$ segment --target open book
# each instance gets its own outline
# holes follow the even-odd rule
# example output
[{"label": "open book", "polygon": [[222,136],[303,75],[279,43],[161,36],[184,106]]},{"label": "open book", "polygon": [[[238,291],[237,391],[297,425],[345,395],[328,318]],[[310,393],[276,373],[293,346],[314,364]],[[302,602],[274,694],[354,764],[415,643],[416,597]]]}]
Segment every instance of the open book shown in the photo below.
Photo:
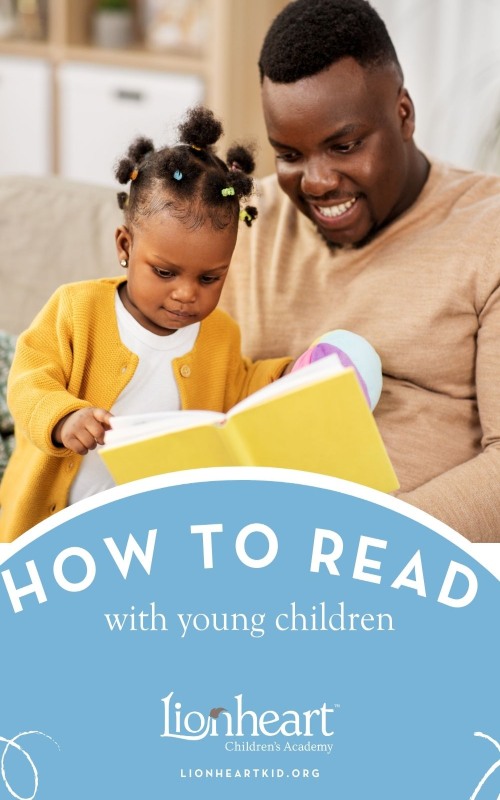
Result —
[{"label": "open book", "polygon": [[289,374],[249,396],[225,414],[209,411],[186,411],[113,417],[110,430],[105,434],[105,445],[98,450],[117,484],[161,473],[196,468],[216,466],[271,466],[309,471],[339,477],[385,491],[392,491],[398,487],[398,482],[373,417],[353,369],[343,367],[335,354]]}]

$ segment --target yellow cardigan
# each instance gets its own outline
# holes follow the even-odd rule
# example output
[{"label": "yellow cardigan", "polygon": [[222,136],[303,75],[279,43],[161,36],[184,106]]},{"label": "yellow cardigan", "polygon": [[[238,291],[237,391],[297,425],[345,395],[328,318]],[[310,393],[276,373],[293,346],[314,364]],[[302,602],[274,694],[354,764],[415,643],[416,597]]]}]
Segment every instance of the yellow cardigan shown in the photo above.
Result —
[{"label": "yellow cardigan", "polygon": [[[125,277],[73,283],[60,287],[37,316],[28,330],[19,337],[8,385],[8,401],[16,426],[16,446],[0,486],[0,542],[12,541],[35,524],[65,507],[69,489],[83,458],[64,448],[56,448],[50,439],[56,423],[67,414],[86,406],[110,409],[133,375],[139,358],[126,348],[120,340],[114,307],[116,287]],[[200,331],[192,351],[172,362],[183,409],[204,409],[224,412],[248,395],[279,377],[291,359],[285,358],[253,362],[241,356],[239,329],[235,322],[223,312],[217,309],[200,325]]]}]

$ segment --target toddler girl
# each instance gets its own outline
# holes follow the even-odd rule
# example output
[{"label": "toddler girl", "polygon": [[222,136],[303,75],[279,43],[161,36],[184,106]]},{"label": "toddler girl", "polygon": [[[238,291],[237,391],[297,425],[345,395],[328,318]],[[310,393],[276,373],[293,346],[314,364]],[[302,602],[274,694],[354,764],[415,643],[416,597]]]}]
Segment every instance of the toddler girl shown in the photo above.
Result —
[{"label": "toddler girl", "polygon": [[60,287],[19,340],[9,379],[8,401],[16,424],[16,446],[0,487],[0,541],[12,541],[32,526],[68,505],[114,485],[94,448],[102,442],[112,415],[191,409],[226,411],[244,397],[281,376],[291,360],[286,358],[252,363],[241,355],[238,326],[217,307],[235,245],[239,219],[250,225],[256,215],[255,209],[241,204],[252,191],[253,156],[245,147],[235,146],[228,152],[226,164],[216,154],[213,147],[222,134],[222,127],[209,110],[200,107],[190,111],[179,129],[180,144],[155,150],[150,139],[137,139],[115,169],[118,182],[130,185],[129,192],[117,195],[125,217],[115,236],[118,259],[125,272],[123,277],[80,282]]}]

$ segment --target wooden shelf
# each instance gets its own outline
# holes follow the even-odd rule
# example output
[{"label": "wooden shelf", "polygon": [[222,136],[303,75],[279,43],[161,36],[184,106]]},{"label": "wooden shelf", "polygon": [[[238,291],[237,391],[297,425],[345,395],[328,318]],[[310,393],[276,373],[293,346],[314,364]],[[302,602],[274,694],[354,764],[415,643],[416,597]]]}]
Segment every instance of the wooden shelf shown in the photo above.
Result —
[{"label": "wooden shelf", "polygon": [[207,65],[203,58],[193,56],[154,52],[140,46],[124,49],[112,49],[81,45],[57,47],[57,60],[69,60],[116,66],[126,68],[149,69],[200,74],[205,76]]},{"label": "wooden shelf", "polygon": [[33,41],[22,39],[2,39],[0,42],[0,55],[8,55],[26,57],[46,58],[50,59],[51,55],[51,45],[46,41]]}]

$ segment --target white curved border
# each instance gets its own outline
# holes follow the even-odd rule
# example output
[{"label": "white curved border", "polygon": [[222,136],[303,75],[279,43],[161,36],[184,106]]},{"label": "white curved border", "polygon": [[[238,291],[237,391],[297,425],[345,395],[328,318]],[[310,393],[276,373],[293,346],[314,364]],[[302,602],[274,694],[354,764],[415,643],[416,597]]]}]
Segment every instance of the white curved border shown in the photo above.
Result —
[{"label": "white curved border", "polygon": [[427,513],[398,499],[377,490],[341,479],[303,471],[269,467],[214,467],[170,473],[150,477],[115,487],[83,500],[59,512],[52,517],[38,524],[9,545],[0,545],[0,564],[35,540],[67,521],[89,511],[120,499],[160,488],[190,484],[226,481],[268,481],[317,487],[363,499],[394,511],[427,527],[461,549],[500,579],[500,545],[473,544],[463,536]]}]

